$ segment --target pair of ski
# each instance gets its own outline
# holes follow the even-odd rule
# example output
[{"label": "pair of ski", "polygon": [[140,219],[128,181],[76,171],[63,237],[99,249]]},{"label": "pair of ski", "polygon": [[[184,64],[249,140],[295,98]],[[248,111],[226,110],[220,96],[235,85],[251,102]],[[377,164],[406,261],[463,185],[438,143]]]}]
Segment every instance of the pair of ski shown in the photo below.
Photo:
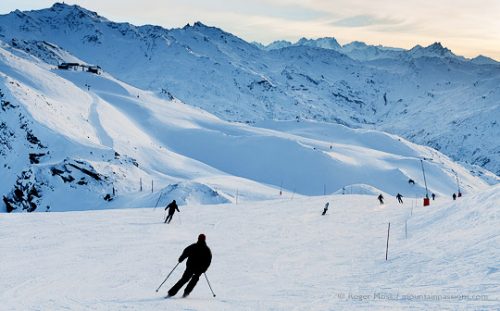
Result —
[{"label": "pair of ski", "polygon": [[[168,295],[163,298],[165,299],[170,299],[176,296],[172,296]],[[186,298],[189,296],[184,296],[183,294],[182,298]]]}]

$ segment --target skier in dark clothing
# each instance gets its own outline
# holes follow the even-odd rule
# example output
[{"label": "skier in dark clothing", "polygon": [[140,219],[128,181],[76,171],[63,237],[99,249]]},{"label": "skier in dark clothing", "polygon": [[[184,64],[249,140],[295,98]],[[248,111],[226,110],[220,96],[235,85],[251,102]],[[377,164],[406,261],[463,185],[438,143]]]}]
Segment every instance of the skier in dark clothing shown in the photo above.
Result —
[{"label": "skier in dark clothing", "polygon": [[457,196],[454,192],[452,196],[453,200],[456,200]]},{"label": "skier in dark clothing", "polygon": [[402,196],[403,197],[399,192],[396,196],[396,198],[397,198],[399,203],[402,204],[403,204]]},{"label": "skier in dark clothing", "polygon": [[170,223],[175,212],[176,209],[179,213],[180,212],[177,205],[175,200],[174,199],[171,203],[166,206],[165,210],[169,209],[168,210],[168,215],[165,220],[164,223]]},{"label": "skier in dark clothing", "polygon": [[384,204],[383,198],[384,200],[384,198],[382,194],[381,193],[378,197],[378,199],[381,205]]},{"label": "skier in dark clothing", "polygon": [[322,213],[322,215],[326,215],[327,211],[328,211],[329,203],[328,201],[325,205],[324,209]]},{"label": "skier in dark clothing", "polygon": [[436,196],[433,192],[431,196],[432,197],[432,201],[433,199],[434,201]]},{"label": "skier in dark clothing", "polygon": [[210,249],[205,242],[206,238],[204,234],[199,234],[197,242],[185,248],[178,261],[181,262],[187,258],[186,269],[181,278],[168,292],[168,297],[174,296],[181,288],[185,283],[189,282],[184,291],[183,297],[187,297],[193,289],[197,283],[201,274],[205,273],[210,265],[212,257]]}]

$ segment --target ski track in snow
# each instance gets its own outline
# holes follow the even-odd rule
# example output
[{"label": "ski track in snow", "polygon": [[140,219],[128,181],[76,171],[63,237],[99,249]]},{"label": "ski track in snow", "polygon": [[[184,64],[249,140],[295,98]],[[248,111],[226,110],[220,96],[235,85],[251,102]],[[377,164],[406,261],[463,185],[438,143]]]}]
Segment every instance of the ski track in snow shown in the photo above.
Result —
[{"label": "ski track in snow", "polygon": [[100,120],[98,111],[98,107],[100,99],[92,93],[92,102],[90,107],[89,116],[89,120],[97,132],[97,136],[101,144],[110,148],[113,148],[113,141],[112,136],[111,138],[103,127]]},{"label": "ski track in snow", "polygon": [[[0,220],[0,244],[3,250],[0,281],[2,310],[322,310],[495,310],[500,306],[499,244],[498,225],[499,186],[483,193],[453,201],[443,198],[424,208],[419,200],[405,199],[405,205],[399,205],[393,197],[386,198],[387,204],[380,206],[374,196],[346,195],[277,200],[238,204],[182,206],[169,225],[163,224],[164,210],[159,208],[53,213],[14,214],[4,215]],[[204,233],[215,257],[207,275],[217,296],[213,298],[203,276],[189,297],[165,300],[165,293],[180,277],[186,265],[182,262],[157,294],[155,290],[174,266],[184,247],[194,242],[200,231]],[[375,298],[375,295],[488,295],[486,300],[432,300]],[[384,261],[388,221],[391,225],[388,261]],[[326,201],[331,203],[326,217],[320,214]],[[408,221],[408,239],[405,238],[404,221]]]}]

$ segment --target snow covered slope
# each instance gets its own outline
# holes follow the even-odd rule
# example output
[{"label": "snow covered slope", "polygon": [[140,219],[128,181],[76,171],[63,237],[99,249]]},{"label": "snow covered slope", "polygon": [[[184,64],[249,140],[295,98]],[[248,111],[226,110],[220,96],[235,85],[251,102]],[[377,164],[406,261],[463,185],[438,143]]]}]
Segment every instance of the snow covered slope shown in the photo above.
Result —
[{"label": "snow covered slope", "polygon": [[284,42],[275,45],[276,49],[267,51],[219,29],[198,23],[179,29],[169,30],[149,25],[139,27],[125,23],[115,23],[81,7],[56,4],[49,9],[25,12],[16,11],[0,17],[0,39],[47,61],[54,61],[66,51],[87,63],[98,65],[115,77],[131,85],[157,93],[170,94],[187,104],[202,108],[225,120],[253,123],[268,119],[283,120],[305,119],[331,122],[356,127],[373,128],[400,135],[414,142],[435,148],[457,160],[486,168],[500,175],[500,152],[497,138],[500,134],[500,64],[482,59],[469,60],[456,55],[438,43],[425,47],[417,46],[409,51],[371,46],[356,42],[340,47],[333,37],[311,40],[304,39],[295,44]]},{"label": "snow covered slope", "polygon": [[[429,191],[447,197],[459,187],[465,193],[486,188],[487,183],[433,149],[416,145],[396,136],[372,130],[353,129],[337,124],[308,121],[265,121],[253,126],[225,121],[200,109],[186,105],[167,94],[158,94],[133,87],[114,78],[109,73],[95,74],[79,70],[61,70],[10,46],[4,45],[0,48],[0,88],[2,95],[0,169],[5,178],[0,187],[6,211],[53,211],[163,205],[173,198],[182,203],[219,203],[277,198],[282,191],[291,195],[317,195],[355,189],[367,189],[364,185],[375,187],[373,191],[410,196],[425,196],[425,189],[420,160],[424,157]],[[417,184],[409,185],[408,179],[413,179]]]},{"label": "snow covered slope", "polygon": [[[439,198],[427,209],[404,197],[405,205],[398,205],[395,198],[390,198],[385,206],[379,206],[375,196],[345,195],[266,201],[240,204],[212,205],[186,205],[175,215],[171,224],[163,224],[163,210],[139,209],[55,213],[10,214],[0,217],[0,244],[3,248],[0,281],[2,310],[296,310],[497,310],[499,305],[500,281],[499,214],[500,190],[497,186],[489,190],[454,201],[449,198]],[[194,242],[200,232],[205,233],[214,256],[207,275],[216,294],[214,299],[203,276],[189,298],[162,299],[166,292],[180,277],[184,269],[184,263],[179,266],[157,294],[156,289],[175,265],[183,248]],[[385,261],[387,228],[390,221],[389,258]],[[320,214],[326,201],[331,207],[326,216]]]}]

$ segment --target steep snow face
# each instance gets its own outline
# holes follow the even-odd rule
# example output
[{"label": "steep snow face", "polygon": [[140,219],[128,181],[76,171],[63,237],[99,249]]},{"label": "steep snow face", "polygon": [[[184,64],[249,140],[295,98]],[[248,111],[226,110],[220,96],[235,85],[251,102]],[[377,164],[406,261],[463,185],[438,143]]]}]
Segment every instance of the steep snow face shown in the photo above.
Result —
[{"label": "steep snow face", "polygon": [[[96,74],[78,69],[63,70],[38,60],[20,50],[0,48],[0,64],[2,97],[0,167],[3,176],[7,176],[1,187],[4,209],[8,211],[52,211],[160,205],[177,198],[180,204],[237,202],[275,198],[282,196],[318,195],[356,189],[363,193],[367,191],[420,197],[432,192],[447,197],[460,187],[463,193],[486,188],[487,184],[437,151],[411,143],[397,136],[373,130],[352,129],[338,124],[303,120],[285,121],[265,120],[252,126],[225,121],[198,108],[186,105],[167,94],[157,94],[130,86],[105,72]],[[426,169],[427,186],[420,169],[423,163]],[[408,184],[410,178],[416,184]]]},{"label": "steep snow face", "polygon": [[[168,30],[153,26],[138,27],[125,23],[114,23],[80,7],[57,4],[50,9],[26,12],[17,11],[0,17],[0,39],[12,45],[33,46],[42,40],[69,52],[86,63],[99,65],[119,79],[137,87],[177,98],[188,104],[204,109],[225,120],[252,123],[267,119],[284,120],[297,120],[306,119],[338,123],[350,126],[381,129],[438,149],[456,160],[483,167],[500,174],[500,152],[496,139],[500,134],[500,127],[498,123],[500,95],[500,64],[478,64],[455,55],[439,43],[426,47],[418,46],[408,51],[366,45],[355,43],[337,48],[332,37],[315,40],[302,40],[302,44],[283,43],[280,48],[267,51],[261,49],[219,29],[198,23],[179,29]],[[39,48],[32,53],[48,62],[51,58],[40,55],[43,49]]]},{"label": "steep snow face", "polygon": [[[381,207],[374,196],[344,195],[298,198],[246,203],[202,206],[194,204],[182,206],[169,225],[163,224],[164,209],[144,209],[1,215],[0,242],[3,249],[0,281],[2,309],[9,310],[210,310],[450,310],[462,309],[497,310],[500,288],[499,210],[500,190],[498,186],[489,190],[453,201],[448,197],[437,197],[430,207],[422,207],[421,202],[404,197],[404,204],[398,204],[395,198],[388,198]],[[205,233],[213,255],[212,263],[206,274],[217,296],[213,298],[204,276],[187,299],[179,299],[183,292],[169,300],[162,299],[181,276],[186,263],[181,263],[157,293],[156,289],[175,265],[183,249],[195,241],[198,233]],[[388,261],[385,260],[387,231],[390,222]],[[326,202],[330,203],[327,215],[320,216]]]}]

